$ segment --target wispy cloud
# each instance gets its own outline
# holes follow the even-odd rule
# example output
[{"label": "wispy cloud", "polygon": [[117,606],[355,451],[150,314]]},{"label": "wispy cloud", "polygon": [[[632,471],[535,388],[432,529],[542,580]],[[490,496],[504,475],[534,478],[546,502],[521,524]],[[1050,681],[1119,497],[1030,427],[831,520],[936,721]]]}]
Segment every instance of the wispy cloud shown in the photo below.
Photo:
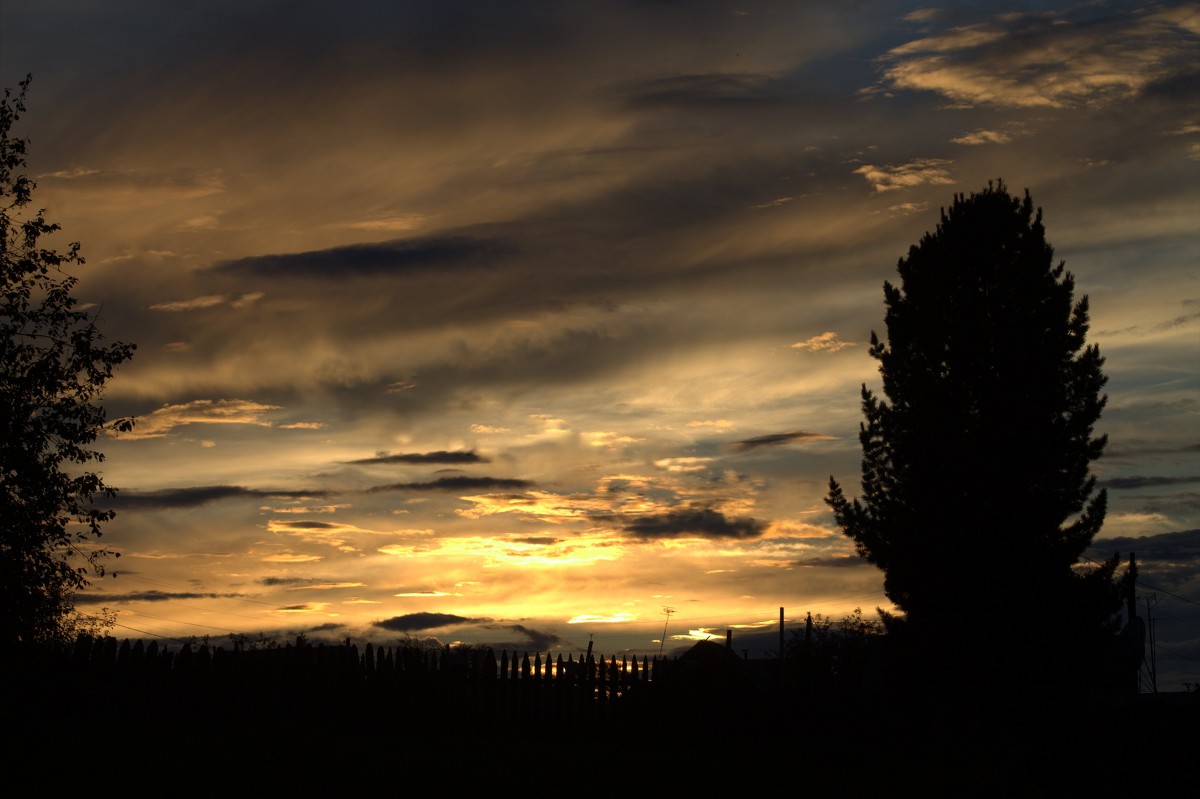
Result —
[{"label": "wispy cloud", "polygon": [[233,296],[223,294],[217,295],[206,295],[184,300],[152,304],[148,307],[152,310],[170,312],[178,312],[204,309],[227,305],[239,310],[247,307],[266,295],[262,292],[251,292]]},{"label": "wispy cloud", "polygon": [[741,451],[747,451],[764,447],[773,447],[799,441],[829,440],[836,437],[825,434],[801,431],[783,433],[769,434],[734,442],[734,446]]},{"label": "wispy cloud", "polygon": [[1100,14],[1086,4],[1060,11],[1006,14],[984,23],[947,29],[896,47],[885,56],[884,85],[891,89],[931,91],[959,104],[1057,108],[1081,104],[1102,105],[1129,99],[1156,83],[1182,73],[1194,73],[1197,13],[1193,4],[1164,8],[1124,9],[1113,14]]},{"label": "wispy cloud", "polygon": [[1009,134],[999,131],[982,129],[950,139],[952,143],[969,146],[989,144],[1005,144],[1011,142],[1012,138]]},{"label": "wispy cloud", "polygon": [[803,341],[792,344],[791,348],[816,352],[835,352],[858,345],[858,342],[846,341],[841,339],[836,332],[828,331]]},{"label": "wispy cloud", "polygon": [[55,184],[56,188],[76,192],[102,195],[111,203],[118,206],[144,206],[174,199],[199,199],[225,191],[225,178],[219,171],[181,169],[171,172],[140,170],[108,170],[76,166],[66,169],[44,174],[39,177]]},{"label": "wispy cloud", "polygon": [[949,166],[955,162],[946,159],[930,158],[912,160],[902,164],[881,166],[866,164],[855,169],[854,174],[860,175],[866,179],[877,193],[881,193],[916,187],[923,185],[952,185],[954,181],[949,172]]},{"label": "wispy cloud", "polygon": [[694,420],[688,422],[688,427],[697,428],[702,427],[713,428],[717,430],[728,430],[735,426],[732,421],[724,419],[708,419],[704,420]]},{"label": "wispy cloud", "polygon": [[233,593],[146,590],[120,593],[84,592],[75,595],[74,600],[79,604],[95,605],[100,604],[124,604],[132,602],[148,602],[152,603],[182,601],[202,599],[245,598],[245,594]]},{"label": "wispy cloud", "polygon": [[427,222],[428,217],[421,214],[404,214],[345,223],[344,227],[357,230],[376,231],[406,231],[418,229]]},{"label": "wispy cloud", "polygon": [[166,405],[138,418],[133,431],[113,434],[128,440],[159,438],[169,435],[177,427],[195,424],[238,424],[270,427],[272,423],[264,418],[266,413],[281,409],[279,406],[238,399],[223,400],[197,400],[187,403]]}]

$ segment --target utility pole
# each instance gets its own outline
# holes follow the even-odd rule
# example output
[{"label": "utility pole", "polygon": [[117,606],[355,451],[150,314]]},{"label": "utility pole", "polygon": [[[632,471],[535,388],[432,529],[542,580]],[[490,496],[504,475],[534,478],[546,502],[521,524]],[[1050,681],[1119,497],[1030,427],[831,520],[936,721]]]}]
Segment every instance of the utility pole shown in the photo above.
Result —
[{"label": "utility pole", "polygon": [[1129,554],[1129,560],[1128,575],[1129,589],[1126,597],[1128,621],[1131,622],[1136,615],[1136,593],[1135,589],[1137,573],[1135,554],[1132,550]]},{"label": "utility pole", "polygon": [[1135,554],[1132,550],[1129,554],[1129,561],[1127,581],[1128,587],[1126,598],[1127,626],[1125,631],[1132,645],[1138,647],[1136,666],[1130,675],[1132,679],[1132,693],[1136,695],[1140,690],[1140,674],[1141,665],[1145,659],[1145,629],[1136,613],[1137,605],[1136,590],[1137,568]]},{"label": "utility pole", "polygon": [[782,663],[784,656],[785,639],[784,636],[784,607],[779,607],[779,658]]},{"label": "utility pole", "polygon": [[1147,609],[1147,621],[1150,649],[1150,680],[1152,693],[1157,694],[1156,667],[1155,634],[1155,621],[1151,616],[1151,609],[1158,601],[1156,592],[1144,595]]}]

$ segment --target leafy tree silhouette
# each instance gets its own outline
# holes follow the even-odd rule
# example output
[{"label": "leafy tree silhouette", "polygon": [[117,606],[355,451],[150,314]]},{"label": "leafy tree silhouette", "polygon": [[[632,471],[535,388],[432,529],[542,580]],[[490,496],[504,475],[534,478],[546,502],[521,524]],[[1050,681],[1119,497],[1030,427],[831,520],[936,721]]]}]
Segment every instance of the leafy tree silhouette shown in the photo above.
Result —
[{"label": "leafy tree silhouette", "polygon": [[1085,683],[1088,660],[1096,658],[1119,602],[1115,557],[1096,569],[1081,569],[1077,562],[1103,524],[1107,497],[1088,470],[1106,446],[1106,437],[1092,434],[1105,404],[1103,360],[1096,346],[1086,344],[1088,300],[1073,301],[1074,279],[1046,241],[1041,209],[1035,211],[1029,192],[1016,199],[1001,181],[969,196],[957,195],[933,233],[928,233],[899,261],[900,287],[884,282],[887,342],[872,333],[870,355],[879,361],[886,402],[862,387],[862,499],[849,500],[832,476],[827,500],[843,533],[854,541],[859,554],[885,572],[885,593],[906,615],[892,626],[913,647],[909,652],[926,672],[917,678],[926,685],[978,685],[1057,689]]},{"label": "leafy tree silhouette", "polygon": [[[59,230],[59,225],[47,222],[42,211],[27,213],[36,183],[23,173],[28,141],[11,137],[11,129],[23,111],[30,77],[25,77],[15,98],[7,88],[0,106],[0,230],[3,242],[0,306],[0,608],[0,646],[58,640],[74,626],[72,593],[88,583],[88,574],[104,574],[103,559],[109,552],[93,542],[114,512],[94,506],[94,496],[114,493],[86,464],[102,461],[104,455],[91,446],[108,422],[97,401],[114,368],[131,357],[134,345],[118,342],[105,344],[91,313],[79,309],[72,293],[78,280],[64,270],[85,263],[76,242],[64,252],[46,248],[43,238]],[[132,427],[130,419],[112,423],[118,430]]]}]

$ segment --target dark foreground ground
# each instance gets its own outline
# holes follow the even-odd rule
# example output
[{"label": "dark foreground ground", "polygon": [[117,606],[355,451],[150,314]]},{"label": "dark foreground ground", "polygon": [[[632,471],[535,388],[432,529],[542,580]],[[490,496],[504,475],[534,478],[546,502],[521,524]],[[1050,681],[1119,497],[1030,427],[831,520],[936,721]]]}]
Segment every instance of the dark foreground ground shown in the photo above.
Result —
[{"label": "dark foreground ground", "polygon": [[79,700],[69,717],[8,717],[5,726],[13,736],[5,758],[18,770],[51,787],[60,780],[98,779],[112,787],[200,788],[216,796],[294,791],[303,796],[354,790],[459,794],[465,791],[556,793],[615,796],[635,792],[676,794],[722,791],[828,796],[846,795],[1059,797],[1141,795],[1158,797],[1191,795],[1200,740],[1200,694],[1127,697],[1054,707],[972,701],[843,702],[803,707],[706,707],[702,698],[685,707],[673,706],[638,724],[561,728],[520,728],[500,719],[466,726],[449,719],[396,717],[369,723],[241,718],[227,720],[151,716],[134,721]]}]

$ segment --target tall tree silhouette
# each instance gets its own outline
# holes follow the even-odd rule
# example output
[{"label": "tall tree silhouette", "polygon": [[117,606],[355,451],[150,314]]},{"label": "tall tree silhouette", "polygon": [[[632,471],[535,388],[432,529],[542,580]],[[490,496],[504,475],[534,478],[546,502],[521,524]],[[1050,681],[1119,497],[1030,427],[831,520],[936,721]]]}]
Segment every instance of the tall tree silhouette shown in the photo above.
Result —
[{"label": "tall tree silhouette", "polygon": [[872,333],[870,355],[879,361],[886,401],[862,387],[862,499],[849,500],[832,476],[827,499],[843,532],[854,541],[859,554],[885,572],[885,593],[905,614],[902,629],[939,670],[930,680],[987,679],[1027,685],[1049,678],[1078,682],[1086,650],[1099,644],[1103,626],[1120,605],[1113,581],[1116,559],[1088,571],[1076,565],[1105,520],[1106,493],[1096,491],[1089,465],[1102,454],[1107,438],[1093,433],[1105,403],[1103,361],[1096,346],[1086,344],[1088,300],[1073,301],[1074,279],[1046,241],[1041,209],[1036,211],[1027,190],[1023,198],[1011,197],[1002,181],[969,196],[957,195],[933,233],[927,233],[899,262],[900,287],[884,282],[887,341]]},{"label": "tall tree silhouette", "polygon": [[[102,559],[108,553],[93,541],[114,512],[93,505],[93,498],[113,492],[87,465],[104,459],[92,445],[107,423],[98,399],[115,366],[132,357],[133,345],[118,342],[104,343],[92,313],[79,309],[72,293],[78,280],[66,269],[85,263],[75,242],[63,253],[47,247],[45,238],[60,229],[40,212],[27,213],[36,184],[25,174],[27,141],[9,134],[23,110],[29,80],[25,78],[16,97],[6,88],[0,107],[0,232],[3,243],[0,299],[0,647],[23,642],[53,640],[61,636],[72,617],[74,591],[87,584],[89,573],[104,573]],[[118,419],[114,426],[127,429],[132,422]]]}]

